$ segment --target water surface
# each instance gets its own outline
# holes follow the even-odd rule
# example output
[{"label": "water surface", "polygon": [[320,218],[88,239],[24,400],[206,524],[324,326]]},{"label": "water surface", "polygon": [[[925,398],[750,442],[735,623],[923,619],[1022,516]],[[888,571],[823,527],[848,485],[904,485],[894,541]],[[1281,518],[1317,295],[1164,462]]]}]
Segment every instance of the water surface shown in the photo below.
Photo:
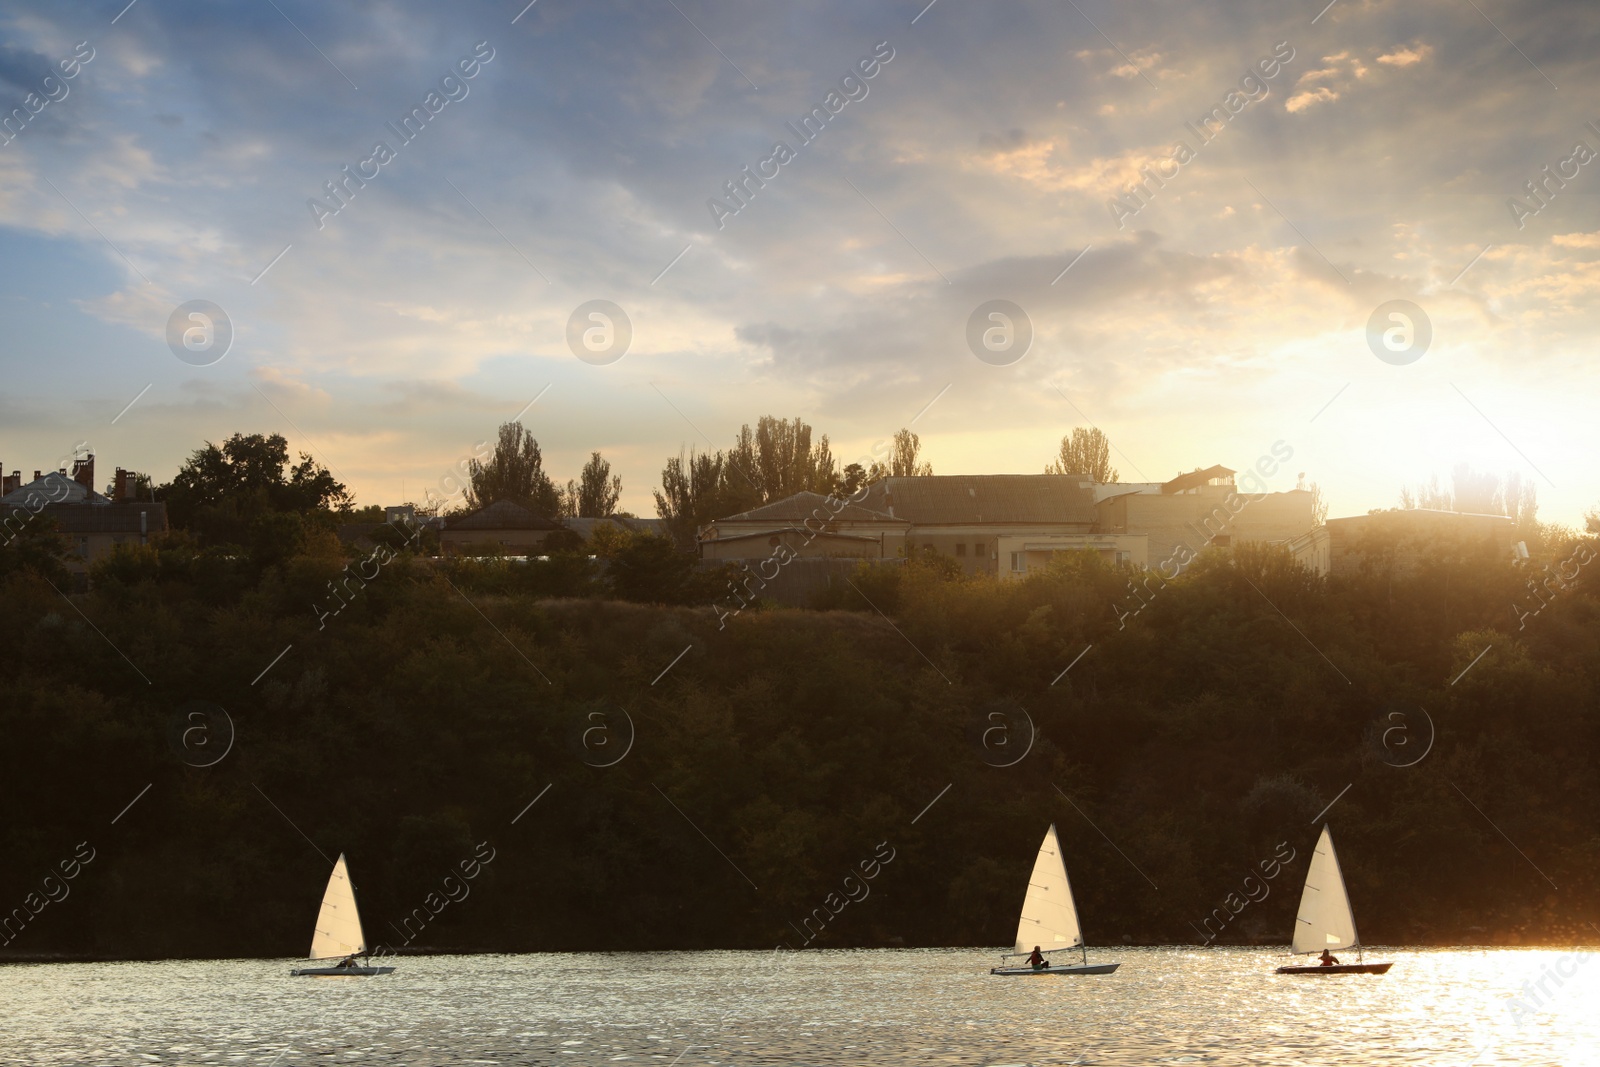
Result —
[{"label": "water surface", "polygon": [[[1123,963],[1111,976],[995,978],[986,973],[996,956],[973,950],[739,952],[402,958],[394,975],[365,979],[290,978],[294,959],[0,966],[0,1060],[9,1064],[520,1064],[953,1064],[1491,1064],[1600,1066],[1600,954],[1533,950],[1392,950],[1368,955],[1397,962],[1385,977],[1291,978],[1271,974],[1284,959],[1270,950],[1149,948],[1091,950],[1091,961]],[[1574,973],[1556,984],[1557,968]]]}]

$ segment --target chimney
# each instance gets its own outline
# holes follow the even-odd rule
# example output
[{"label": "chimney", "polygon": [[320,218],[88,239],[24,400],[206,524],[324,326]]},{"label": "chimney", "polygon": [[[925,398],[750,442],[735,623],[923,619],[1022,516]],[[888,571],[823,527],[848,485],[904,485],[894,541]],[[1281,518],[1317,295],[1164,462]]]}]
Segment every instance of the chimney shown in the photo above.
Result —
[{"label": "chimney", "polygon": [[0,495],[10,494],[20,488],[22,484],[21,471],[13,471],[8,477],[0,470]]},{"label": "chimney", "polygon": [[114,479],[111,487],[112,493],[112,499],[116,502],[133,501],[136,496],[136,473],[119,467],[115,471]]},{"label": "chimney", "polygon": [[39,481],[42,477],[42,471],[36,469],[34,472],[33,479],[35,481]]},{"label": "chimney", "polygon": [[94,455],[91,453],[81,459],[75,459],[72,468],[72,479],[91,493],[94,493]]}]

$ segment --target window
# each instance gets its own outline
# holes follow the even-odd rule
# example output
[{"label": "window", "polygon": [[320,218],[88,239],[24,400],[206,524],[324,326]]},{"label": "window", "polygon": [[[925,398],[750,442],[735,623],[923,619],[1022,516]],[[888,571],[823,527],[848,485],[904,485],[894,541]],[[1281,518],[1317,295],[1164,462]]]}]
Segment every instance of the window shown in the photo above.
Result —
[{"label": "window", "polygon": [[985,558],[985,546],[983,542],[978,542],[973,544],[973,555],[980,558]]},{"label": "window", "polygon": [[1026,568],[1024,553],[1020,552],[1013,552],[1010,554],[1011,564],[1011,570],[1016,573],[1020,573],[1025,572]]},{"label": "window", "polygon": [[965,557],[967,548],[966,544],[961,544],[959,543],[955,545],[955,555],[958,557]]}]

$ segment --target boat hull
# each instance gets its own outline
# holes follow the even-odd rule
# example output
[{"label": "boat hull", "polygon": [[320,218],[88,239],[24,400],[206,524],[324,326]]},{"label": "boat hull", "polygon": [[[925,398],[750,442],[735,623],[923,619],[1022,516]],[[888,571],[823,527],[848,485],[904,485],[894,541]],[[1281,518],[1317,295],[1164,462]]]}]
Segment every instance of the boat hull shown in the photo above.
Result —
[{"label": "boat hull", "polygon": [[291,971],[291,976],[373,976],[393,973],[395,968],[391,966],[364,966],[348,967],[329,966],[319,967],[298,968]]},{"label": "boat hull", "polygon": [[1277,974],[1295,975],[1384,974],[1393,966],[1392,962],[1385,963],[1323,966],[1319,965],[1305,966],[1284,966],[1277,968]]},{"label": "boat hull", "polygon": [[997,967],[991,969],[991,975],[1002,976],[1069,975],[1111,974],[1121,965],[1117,963],[1101,964],[1059,965],[1036,969],[1032,967]]}]

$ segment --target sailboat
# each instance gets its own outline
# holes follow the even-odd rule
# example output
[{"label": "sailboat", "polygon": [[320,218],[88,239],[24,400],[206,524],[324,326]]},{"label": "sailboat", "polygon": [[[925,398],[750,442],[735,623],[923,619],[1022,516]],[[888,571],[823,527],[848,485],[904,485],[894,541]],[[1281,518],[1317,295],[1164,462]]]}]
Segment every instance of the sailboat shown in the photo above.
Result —
[{"label": "sailboat", "polygon": [[292,976],[368,976],[392,973],[396,968],[389,966],[373,966],[354,963],[353,957],[367,953],[352,883],[349,879],[345,856],[341,853],[332,870],[316,921],[309,958],[314,961],[335,960],[342,961],[331,965],[293,969]]},{"label": "sailboat", "polygon": [[[1051,824],[1038,851],[1021,911],[1014,952],[1002,954],[1002,965],[991,969],[990,974],[1003,976],[1049,974],[1110,974],[1118,968],[1118,963],[1089,965],[1069,881],[1062,857],[1055,826]],[[1047,960],[1045,966],[1037,969],[1028,965],[1008,966],[1003,963],[1008,958],[1030,955],[1035,944],[1046,952],[1079,948],[1082,953],[1082,964],[1052,964]]]},{"label": "sailboat", "polygon": [[1361,963],[1361,949],[1352,911],[1332,841],[1330,830],[1325,824],[1308,868],[1292,941],[1292,952],[1297,954],[1330,952],[1335,948],[1356,948],[1358,963],[1305,966],[1281,966],[1275,973],[1297,975],[1384,974],[1391,968],[1392,962],[1369,964]]}]

